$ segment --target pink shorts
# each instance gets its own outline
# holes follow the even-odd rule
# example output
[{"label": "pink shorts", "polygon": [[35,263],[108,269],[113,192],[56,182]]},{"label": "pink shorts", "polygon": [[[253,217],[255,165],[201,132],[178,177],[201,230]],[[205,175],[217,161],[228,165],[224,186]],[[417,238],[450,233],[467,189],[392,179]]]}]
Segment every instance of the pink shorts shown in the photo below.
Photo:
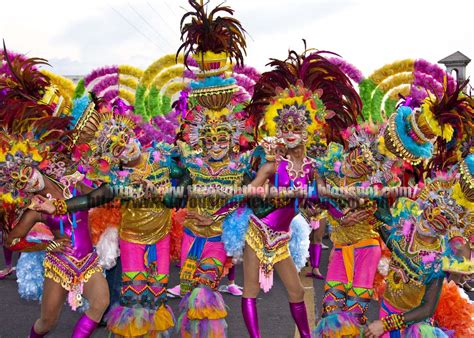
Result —
[{"label": "pink shorts", "polygon": [[[137,244],[120,239],[120,248],[122,267],[122,272],[130,272],[145,271],[148,269],[145,265],[145,256],[147,245],[143,244]],[[169,274],[170,264],[170,235],[166,235],[166,236],[153,245],[156,245],[157,269],[158,274]]]},{"label": "pink shorts", "polygon": [[[218,260],[224,264],[226,261],[226,257],[227,257],[223,242],[219,241],[220,242],[214,242],[206,241],[200,259],[209,258],[214,258]],[[185,233],[184,232],[183,237],[181,251],[181,266],[184,266],[184,263],[187,257],[187,255],[194,241],[194,237],[193,237]]]},{"label": "pink shorts", "polygon": [[[373,284],[379,261],[381,257],[381,250],[380,246],[368,246],[370,247],[354,248],[354,266],[353,287],[360,287],[368,289],[373,288]],[[329,281],[336,281],[343,282],[344,284],[348,283],[348,279],[343,259],[342,250],[338,249],[335,249],[332,254],[331,261],[330,259],[326,280]]]}]

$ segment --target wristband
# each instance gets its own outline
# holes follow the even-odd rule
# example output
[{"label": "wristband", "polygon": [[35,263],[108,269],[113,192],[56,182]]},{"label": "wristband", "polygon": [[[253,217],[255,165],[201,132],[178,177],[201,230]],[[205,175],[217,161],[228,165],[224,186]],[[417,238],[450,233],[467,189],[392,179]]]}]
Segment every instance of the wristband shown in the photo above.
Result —
[{"label": "wristband", "polygon": [[387,332],[405,329],[406,325],[403,314],[392,314],[381,318],[384,327],[384,331]]},{"label": "wristband", "polygon": [[45,250],[48,252],[50,252],[59,247],[60,245],[60,244],[56,242],[53,239],[52,242],[51,240]]},{"label": "wristband", "polygon": [[54,200],[53,203],[56,209],[55,210],[54,215],[63,215],[67,213],[67,205],[65,200]]}]

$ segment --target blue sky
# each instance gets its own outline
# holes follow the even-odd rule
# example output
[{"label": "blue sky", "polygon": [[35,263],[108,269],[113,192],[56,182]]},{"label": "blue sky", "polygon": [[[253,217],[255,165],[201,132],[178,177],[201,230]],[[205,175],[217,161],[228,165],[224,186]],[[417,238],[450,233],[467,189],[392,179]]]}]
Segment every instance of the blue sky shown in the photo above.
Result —
[{"label": "blue sky", "polygon": [[[366,75],[387,63],[406,58],[424,58],[434,63],[457,50],[474,59],[474,27],[471,23],[474,10],[474,3],[469,0],[432,1],[416,0],[387,1],[383,0],[292,0],[229,0],[225,3],[236,10],[235,16],[240,20],[249,34],[247,63],[262,71],[270,57],[284,58],[289,48],[301,51],[303,47],[301,39],[306,38],[309,47],[336,52],[362,70]],[[25,0],[3,2],[0,14],[0,37],[4,38],[9,49],[20,52],[49,59],[54,72],[61,74],[84,74],[97,67],[113,64],[129,64],[144,68],[162,55],[175,52],[179,44],[179,19],[187,7],[187,1],[181,0],[142,1],[102,0],[61,1],[57,0],[42,1]],[[473,73],[471,63],[468,67],[468,75]],[[222,1],[211,0],[211,5],[218,4]]]}]

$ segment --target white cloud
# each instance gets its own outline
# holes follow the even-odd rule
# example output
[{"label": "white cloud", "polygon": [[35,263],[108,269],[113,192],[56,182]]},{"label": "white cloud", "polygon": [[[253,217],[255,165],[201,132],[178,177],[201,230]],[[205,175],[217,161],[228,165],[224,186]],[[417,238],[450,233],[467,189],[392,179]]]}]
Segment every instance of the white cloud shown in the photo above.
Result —
[{"label": "white cloud", "polygon": [[[289,48],[301,51],[303,47],[302,38],[307,40],[308,46],[336,52],[367,74],[389,62],[405,58],[423,58],[434,62],[458,50],[474,59],[474,33],[471,23],[474,6],[470,0],[433,1],[411,0],[388,1],[362,0],[333,1],[327,0],[308,1],[274,0],[228,0],[226,4],[236,9],[236,16],[243,24],[249,33],[247,63],[262,70],[270,57],[284,58]],[[57,73],[84,74],[99,66],[127,63],[144,68],[162,55],[175,52],[179,44],[179,20],[184,11],[189,8],[185,0],[174,1],[132,0],[30,1],[4,2],[0,16],[0,37],[5,38],[8,48],[20,52],[49,59]],[[212,0],[211,4],[219,4],[219,0]]]}]

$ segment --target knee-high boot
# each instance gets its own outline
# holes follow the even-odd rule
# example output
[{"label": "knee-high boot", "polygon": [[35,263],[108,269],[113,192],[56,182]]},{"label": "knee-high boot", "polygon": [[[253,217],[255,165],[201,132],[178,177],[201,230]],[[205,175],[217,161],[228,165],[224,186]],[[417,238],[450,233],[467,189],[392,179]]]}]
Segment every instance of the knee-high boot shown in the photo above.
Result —
[{"label": "knee-high boot", "polygon": [[242,297],[241,305],[243,317],[250,337],[253,338],[261,338],[258,322],[258,317],[256,303],[256,298],[246,298]]},{"label": "knee-high boot", "polygon": [[311,338],[311,333],[308,322],[306,309],[304,301],[296,303],[289,303],[292,316],[298,328],[301,338]]},{"label": "knee-high boot", "polygon": [[85,314],[77,321],[77,322],[74,328],[71,338],[87,338],[91,336],[93,332],[97,327],[98,326],[98,322],[96,322],[91,319]]}]

